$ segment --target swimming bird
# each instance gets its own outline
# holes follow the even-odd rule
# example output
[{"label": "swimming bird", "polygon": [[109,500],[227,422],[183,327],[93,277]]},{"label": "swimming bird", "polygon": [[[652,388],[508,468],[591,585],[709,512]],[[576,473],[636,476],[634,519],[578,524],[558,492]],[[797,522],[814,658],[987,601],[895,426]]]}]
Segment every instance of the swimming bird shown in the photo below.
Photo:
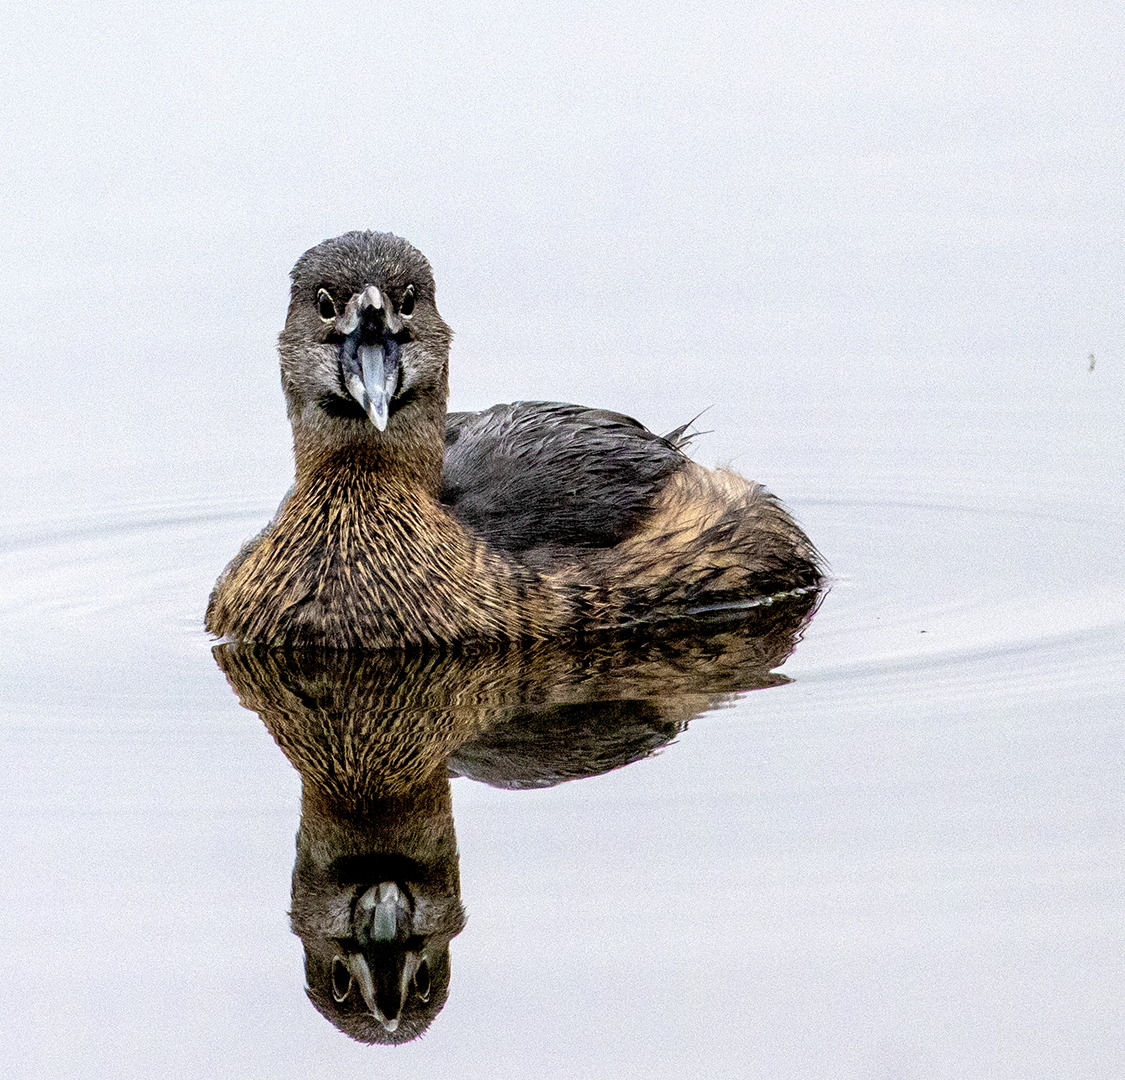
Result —
[{"label": "swimming bird", "polygon": [[209,599],[205,627],[215,635],[244,642],[370,649],[485,641],[525,641],[675,619],[734,614],[773,596],[819,589],[823,576],[817,551],[786,510],[761,486],[725,469],[707,470],[684,453],[684,428],[662,438],[620,413],[554,402],[514,402],[475,413],[446,413],[451,332],[436,308],[434,275],[426,258],[407,242],[391,234],[352,231],[308,250],[294,265],[287,318],[279,340],[282,383],[293,433],[296,480],[270,524],[243,547],[221,575]]}]

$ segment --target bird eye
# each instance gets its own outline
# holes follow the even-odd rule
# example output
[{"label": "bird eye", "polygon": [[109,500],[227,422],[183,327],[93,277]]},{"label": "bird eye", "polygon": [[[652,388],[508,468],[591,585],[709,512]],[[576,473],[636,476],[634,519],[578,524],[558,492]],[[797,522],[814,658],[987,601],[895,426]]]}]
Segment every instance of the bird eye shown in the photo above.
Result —
[{"label": "bird eye", "polygon": [[352,987],[352,977],[341,958],[337,957],[332,960],[331,971],[331,985],[333,997],[337,1003],[342,1003],[347,997]]},{"label": "bird eye", "polygon": [[401,305],[400,312],[403,318],[410,318],[414,312],[415,302],[415,290],[413,285],[408,285],[405,291]]},{"label": "bird eye", "polygon": [[424,1002],[428,1002],[431,994],[431,983],[428,965],[424,959],[420,965],[415,975],[414,980],[416,990],[420,998]]},{"label": "bird eye", "polygon": [[333,299],[325,289],[321,288],[318,292],[317,297],[317,309],[321,319],[326,322],[334,321],[337,316],[337,312]]}]

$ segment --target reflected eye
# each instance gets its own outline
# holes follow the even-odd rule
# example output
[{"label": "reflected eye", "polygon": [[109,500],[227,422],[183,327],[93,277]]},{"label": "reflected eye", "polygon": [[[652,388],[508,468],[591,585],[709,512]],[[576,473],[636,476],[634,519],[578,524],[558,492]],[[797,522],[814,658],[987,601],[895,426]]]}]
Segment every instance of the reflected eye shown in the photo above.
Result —
[{"label": "reflected eye", "polygon": [[401,305],[400,312],[403,318],[410,318],[414,312],[415,302],[415,290],[413,285],[409,285],[405,291]]},{"label": "reflected eye", "polygon": [[326,322],[334,321],[337,315],[336,307],[333,300],[327,291],[323,288],[318,291],[317,298],[317,309],[321,319]]},{"label": "reflected eye", "polygon": [[334,1000],[338,1003],[342,1003],[347,997],[352,987],[352,976],[341,959],[337,957],[332,960],[331,975],[331,987]]},{"label": "reflected eye", "polygon": [[420,965],[415,975],[414,979],[415,987],[420,999],[424,1002],[428,1002],[431,991],[431,983],[428,966],[424,959]]}]

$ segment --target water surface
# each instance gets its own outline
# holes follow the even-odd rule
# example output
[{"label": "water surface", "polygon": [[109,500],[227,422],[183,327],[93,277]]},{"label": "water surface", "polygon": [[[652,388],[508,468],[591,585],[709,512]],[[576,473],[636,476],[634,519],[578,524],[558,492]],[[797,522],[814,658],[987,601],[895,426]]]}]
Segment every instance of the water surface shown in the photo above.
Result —
[{"label": "water surface", "polygon": [[[356,1043],[318,1014],[306,995],[305,949],[289,928],[295,833],[302,820],[301,758],[277,726],[277,709],[214,655],[199,622],[208,587],[225,560],[269,515],[277,495],[236,463],[207,482],[130,500],[93,482],[69,511],[15,521],[3,537],[3,817],[5,942],[7,1051],[20,1076],[100,1075],[331,1075],[352,1067],[411,1077],[426,1069],[482,1076],[668,1074],[1002,1076],[1109,1075],[1122,1059],[1124,895],[1121,862],[1123,491],[1116,483],[1121,398],[1114,376],[1077,370],[1017,394],[986,384],[961,397],[814,406],[806,430],[818,438],[773,461],[759,412],[726,406],[713,442],[765,460],[759,474],[785,497],[832,564],[832,586],[816,614],[762,647],[752,628],[668,652],[585,656],[549,651],[456,669],[328,680],[307,671],[266,678],[275,689],[313,678],[322,710],[332,693],[384,694],[382,701],[336,705],[327,716],[396,716],[413,731],[444,731],[410,758],[445,795],[465,926],[449,942],[448,998],[421,1039],[396,1048]],[[851,410],[880,407],[894,424],[872,425]],[[1033,449],[1051,440],[1048,471]]]},{"label": "water surface", "polygon": [[[58,1],[0,24],[1,307],[0,666],[0,1057],[6,1077],[466,1076],[1057,1079],[1125,1076],[1122,673],[1125,668],[1125,412],[1122,8],[1099,3],[758,4],[534,4],[474,3],[146,6]],[[665,432],[704,410],[696,456],[760,479],[788,503],[831,564],[832,586],[809,625],[785,637],[651,643],[586,663],[563,650],[432,671],[419,689],[409,670],[334,683],[317,667],[257,673],[319,712],[326,755],[350,731],[402,785],[373,795],[365,756],[342,753],[335,792],[298,736],[316,715],[270,698],[214,652],[200,625],[210,584],[237,547],[269,518],[292,476],[275,352],[290,266],[305,248],[355,227],[397,231],[432,259],[442,314],[455,331],[451,408],[470,409],[523,397],[618,408]],[[373,797],[426,804],[460,859],[435,859],[434,895],[456,896],[468,919],[457,934],[450,902],[433,938],[429,1028],[404,1046],[367,1046],[338,1031],[306,996],[306,942],[291,932],[292,876],[302,825],[352,817]],[[376,737],[392,717],[430,739]],[[312,982],[333,968],[313,944]]]}]

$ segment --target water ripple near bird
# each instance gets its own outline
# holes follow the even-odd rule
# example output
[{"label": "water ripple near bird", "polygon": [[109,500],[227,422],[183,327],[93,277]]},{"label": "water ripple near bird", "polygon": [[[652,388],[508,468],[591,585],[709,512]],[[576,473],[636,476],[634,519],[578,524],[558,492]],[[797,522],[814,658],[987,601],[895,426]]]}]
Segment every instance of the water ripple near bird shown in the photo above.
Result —
[{"label": "water ripple near bird", "polygon": [[[982,677],[981,665],[1018,666],[1026,679],[1080,676],[1125,624],[1109,555],[1125,541],[1125,524],[1063,509],[997,510],[936,500],[812,498],[801,508],[834,574],[829,595],[791,669],[803,679],[842,684],[882,673],[889,686],[904,676],[929,675],[946,687],[959,669],[970,684]],[[273,510],[268,497],[245,495],[213,499],[199,496],[101,506],[95,512],[29,523],[0,539],[4,586],[0,598],[0,618],[12,644],[37,642],[48,652],[72,641],[88,653],[91,637],[110,653],[122,639],[142,634],[159,650],[199,652],[205,641],[199,618],[215,574],[234,544],[267,521]],[[888,560],[902,571],[896,577],[885,574]],[[883,571],[878,579],[868,577],[877,560]]]}]

